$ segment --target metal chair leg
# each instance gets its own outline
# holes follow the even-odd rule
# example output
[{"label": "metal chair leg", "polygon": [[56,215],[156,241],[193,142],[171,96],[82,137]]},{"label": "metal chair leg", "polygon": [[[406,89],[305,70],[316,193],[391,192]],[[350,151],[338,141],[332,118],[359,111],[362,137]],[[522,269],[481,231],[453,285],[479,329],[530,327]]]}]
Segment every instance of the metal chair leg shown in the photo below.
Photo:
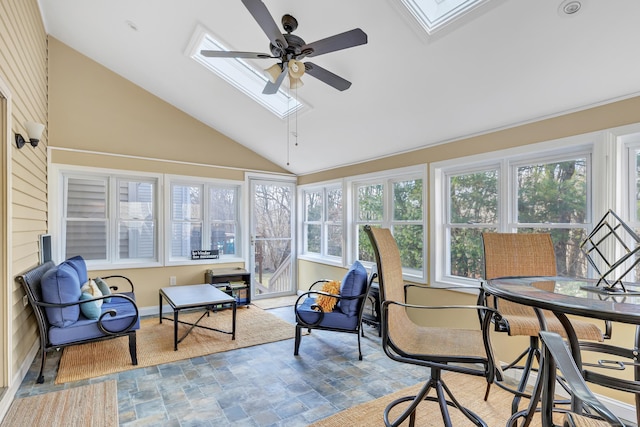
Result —
[{"label": "metal chair leg", "polygon": [[[453,427],[448,408],[450,406],[457,409],[475,425],[481,427],[488,427],[486,423],[476,414],[462,405],[456,400],[451,391],[441,377],[441,369],[432,368],[432,376],[425,384],[416,396],[407,396],[396,400],[392,402],[385,408],[384,415],[385,427],[396,427],[400,425],[409,417],[409,425],[413,426],[415,422],[415,412],[418,405],[424,400],[438,403],[443,421],[445,427]],[[389,421],[389,414],[393,407],[401,403],[411,401],[409,407],[400,415],[393,422]],[[432,387],[436,390],[436,396],[427,396]]]}]

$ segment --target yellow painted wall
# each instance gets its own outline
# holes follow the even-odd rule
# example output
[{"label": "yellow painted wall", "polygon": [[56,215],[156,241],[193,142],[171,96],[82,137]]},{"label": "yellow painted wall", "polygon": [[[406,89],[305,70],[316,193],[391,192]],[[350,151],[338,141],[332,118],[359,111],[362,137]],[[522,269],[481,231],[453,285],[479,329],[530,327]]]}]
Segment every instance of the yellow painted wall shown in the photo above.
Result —
[{"label": "yellow painted wall", "polygon": [[[283,174],[288,172],[102,66],[50,36],[49,102],[51,162],[60,165],[73,165],[181,175],[244,181],[247,170]],[[136,287],[137,302],[141,308],[158,307],[158,289],[169,285],[169,277],[175,276],[178,284],[195,284],[204,282],[204,272],[209,266],[196,265],[192,266],[123,269],[116,272],[132,279]],[[111,270],[90,272],[92,277],[115,273]],[[216,268],[243,266],[236,264],[215,264]]]},{"label": "yellow painted wall", "polygon": [[156,309],[159,303],[159,288],[170,286],[170,276],[176,276],[176,285],[199,284],[205,283],[204,277],[206,269],[244,268],[244,263],[226,263],[224,264],[190,266],[192,265],[155,268],[144,268],[115,270],[95,270],[89,271],[89,277],[103,277],[115,274],[121,274],[129,278],[133,283],[135,287],[136,300],[140,308],[146,307]]},{"label": "yellow painted wall", "polygon": [[298,290],[307,290],[316,281],[322,279],[337,280],[341,280],[347,270],[346,268],[331,266],[306,260],[298,260]]},{"label": "yellow painted wall", "polygon": [[286,173],[283,169],[195,119],[50,36],[49,41],[49,96],[50,146],[55,147],[83,150],[199,164],[234,167],[244,170],[255,170]]}]

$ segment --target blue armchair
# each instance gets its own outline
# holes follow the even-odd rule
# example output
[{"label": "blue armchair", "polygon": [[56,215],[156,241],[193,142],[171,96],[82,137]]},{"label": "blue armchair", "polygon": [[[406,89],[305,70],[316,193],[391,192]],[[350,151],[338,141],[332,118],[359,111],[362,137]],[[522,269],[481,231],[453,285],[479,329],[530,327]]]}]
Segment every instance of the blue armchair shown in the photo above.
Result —
[{"label": "blue armchair", "polygon": [[[362,355],[360,337],[361,333],[362,317],[366,300],[374,274],[368,281],[366,268],[357,260],[350,268],[341,282],[339,295],[333,295],[315,288],[323,284],[329,280],[320,280],[311,285],[309,290],[300,295],[295,304],[296,327],[294,355],[298,355],[300,346],[302,329],[306,329],[310,332],[315,329],[358,334],[358,342],[359,360],[363,359]],[[319,295],[335,297],[338,301],[332,311],[326,311],[316,302]]]}]

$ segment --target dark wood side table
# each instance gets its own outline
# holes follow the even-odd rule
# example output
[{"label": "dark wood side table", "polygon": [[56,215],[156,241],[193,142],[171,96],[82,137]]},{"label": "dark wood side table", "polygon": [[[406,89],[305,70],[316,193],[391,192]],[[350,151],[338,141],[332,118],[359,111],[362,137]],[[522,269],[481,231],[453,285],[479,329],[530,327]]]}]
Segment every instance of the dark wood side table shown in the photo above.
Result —
[{"label": "dark wood side table", "polygon": [[222,291],[236,298],[238,306],[244,306],[249,307],[251,300],[251,290],[252,282],[251,275],[247,270],[240,268],[222,268],[218,269],[210,269],[205,272],[205,283],[213,285]]}]

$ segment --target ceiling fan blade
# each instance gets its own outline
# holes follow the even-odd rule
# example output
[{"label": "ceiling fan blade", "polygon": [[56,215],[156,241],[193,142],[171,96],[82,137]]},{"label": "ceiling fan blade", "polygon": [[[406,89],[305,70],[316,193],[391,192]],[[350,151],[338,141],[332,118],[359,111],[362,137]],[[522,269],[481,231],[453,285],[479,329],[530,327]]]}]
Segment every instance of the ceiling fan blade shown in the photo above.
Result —
[{"label": "ceiling fan blade", "polygon": [[201,50],[200,54],[206,57],[219,58],[247,58],[260,59],[273,58],[270,54],[262,53],[250,52],[228,51],[206,50]]},{"label": "ceiling fan blade", "polygon": [[284,49],[288,47],[288,44],[267,8],[265,4],[260,0],[242,0],[242,2],[257,22],[274,46],[278,46]]},{"label": "ceiling fan blade", "polygon": [[288,68],[285,63],[285,66],[283,66],[283,70],[278,77],[275,82],[275,83],[270,82],[272,81],[267,81],[267,83],[265,87],[262,92],[264,94],[268,94],[266,95],[278,93],[277,92],[288,72]]},{"label": "ceiling fan blade", "polygon": [[316,78],[333,87],[338,90],[343,91],[349,88],[352,83],[341,77],[315,64],[306,61],[305,65],[305,69],[306,73]]},{"label": "ceiling fan blade", "polygon": [[310,48],[311,52],[305,55],[311,57],[320,55],[364,44],[366,44],[368,40],[367,34],[360,29],[357,28],[352,30],[342,33],[304,45],[301,49],[303,53]]}]

